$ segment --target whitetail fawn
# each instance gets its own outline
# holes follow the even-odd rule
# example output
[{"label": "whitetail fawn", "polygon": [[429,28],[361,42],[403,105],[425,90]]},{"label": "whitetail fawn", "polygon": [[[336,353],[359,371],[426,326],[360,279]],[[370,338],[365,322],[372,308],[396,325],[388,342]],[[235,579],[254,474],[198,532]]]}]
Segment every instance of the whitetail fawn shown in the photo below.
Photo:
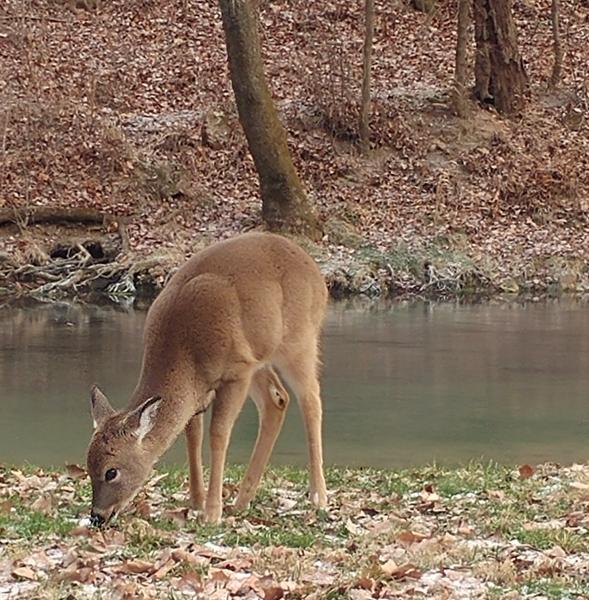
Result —
[{"label": "whitetail fawn", "polygon": [[[327,505],[322,459],[322,411],[318,374],[318,343],[327,301],[327,289],[316,263],[296,244],[276,234],[249,233],[213,245],[191,258],[172,278],[150,308],[145,322],[143,363],[139,380],[127,409],[116,413],[97,386],[91,391],[91,408],[95,429],[88,448],[87,463],[92,483],[92,523],[103,525],[133,499],[157,461],[183,430],[186,434],[191,502],[195,508],[204,509],[204,519],[215,523],[221,519],[223,471],[232,427],[249,393],[260,411],[258,437],[235,503],[237,510],[246,507],[253,497],[283,423],[289,397],[272,367],[276,367],[294,392],[301,408],[308,442],[311,500],[318,508]],[[212,406],[210,427],[210,475],[208,491],[205,498],[201,459],[204,410]]]}]

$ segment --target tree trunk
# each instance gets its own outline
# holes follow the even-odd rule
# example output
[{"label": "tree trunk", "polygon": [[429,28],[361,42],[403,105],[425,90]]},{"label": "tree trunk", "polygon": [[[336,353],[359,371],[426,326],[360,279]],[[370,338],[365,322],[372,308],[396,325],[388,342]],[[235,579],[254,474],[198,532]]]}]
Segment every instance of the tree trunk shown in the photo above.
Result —
[{"label": "tree trunk", "polygon": [[319,232],[316,217],[309,203],[300,180],[295,170],[287,144],[286,132],[279,119],[264,73],[259,34],[257,13],[250,0],[219,0],[225,35],[230,73],[240,121],[244,130],[259,178],[262,198],[262,217],[271,230],[297,232],[316,237]]},{"label": "tree trunk", "polygon": [[475,43],[476,47],[475,56],[475,95],[480,102],[487,103],[492,102],[491,79],[491,71],[489,43],[486,25],[487,15],[486,0],[474,0],[473,8],[475,28]]},{"label": "tree trunk", "polygon": [[561,41],[560,28],[560,0],[552,0],[551,7],[551,15],[554,46],[554,62],[551,77],[551,86],[556,87],[560,80],[563,60],[564,56],[564,52]]},{"label": "tree trunk", "polygon": [[470,17],[470,13],[469,8],[470,0],[459,0],[457,28],[457,40],[455,66],[455,79],[453,93],[453,103],[455,112],[458,116],[463,118],[469,115],[468,102],[465,91],[466,87],[467,67],[466,52],[468,40],[468,29]]},{"label": "tree trunk", "polygon": [[[491,96],[498,111],[502,113],[513,113],[521,107],[524,94],[527,88],[528,81],[518,49],[516,29],[512,14],[512,0],[475,0],[475,27],[477,42],[477,58],[480,62],[479,67],[480,71],[476,89],[477,95],[484,101]],[[485,82],[486,74],[486,68],[485,61],[488,56],[489,63],[489,77]],[[478,46],[481,42],[480,53]]]},{"label": "tree trunk", "polygon": [[360,141],[363,154],[368,154],[370,143],[370,128],[369,124],[370,116],[370,88],[372,53],[372,49],[374,34],[374,0],[365,0],[365,33],[363,53],[363,72],[362,91],[360,121]]}]

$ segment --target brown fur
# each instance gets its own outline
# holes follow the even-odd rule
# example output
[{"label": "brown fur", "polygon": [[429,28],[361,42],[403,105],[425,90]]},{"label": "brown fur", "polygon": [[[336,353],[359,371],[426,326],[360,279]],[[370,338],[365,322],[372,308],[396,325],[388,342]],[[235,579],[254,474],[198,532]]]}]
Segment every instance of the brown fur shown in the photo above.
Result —
[{"label": "brown fur", "polygon": [[[143,361],[140,378],[127,409],[116,414],[98,389],[92,391],[92,408],[97,427],[88,451],[88,466],[93,485],[93,511],[105,519],[109,518],[133,497],[157,460],[184,429],[186,433],[190,473],[190,491],[193,505],[204,510],[205,518],[210,521],[220,520],[223,470],[231,430],[248,393],[256,403],[260,416],[259,435],[236,504],[237,508],[245,508],[253,496],[283,422],[289,397],[273,367],[277,368],[296,394],[303,413],[309,446],[311,497],[316,505],[325,506],[326,496],[322,465],[321,428],[321,407],[318,378],[318,342],[327,300],[326,286],[315,262],[293,242],[274,234],[250,233],[215,244],[194,256],[176,273],[149,310],[145,325]],[[206,502],[201,467],[202,413],[211,403],[213,411],[210,428],[211,474]],[[110,467],[120,470],[115,482],[104,482],[105,473]]]}]

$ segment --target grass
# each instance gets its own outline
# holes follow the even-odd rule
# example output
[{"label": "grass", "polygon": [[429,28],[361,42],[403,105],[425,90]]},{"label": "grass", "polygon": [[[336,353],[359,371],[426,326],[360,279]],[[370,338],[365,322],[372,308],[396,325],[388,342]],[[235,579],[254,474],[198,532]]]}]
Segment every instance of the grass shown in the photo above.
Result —
[{"label": "grass", "polygon": [[519,586],[519,592],[527,596],[541,596],[555,600],[574,600],[582,598],[586,598],[589,591],[589,580],[583,582],[570,578],[563,578],[559,577],[554,579],[547,579],[530,580],[523,583]]},{"label": "grass", "polygon": [[56,516],[49,516],[41,512],[29,509],[22,506],[17,508],[15,516],[0,515],[0,533],[3,538],[8,539],[12,539],[16,538],[29,541],[33,541],[37,538],[44,538],[52,536],[67,536],[73,528],[73,523],[71,519],[61,513]]},{"label": "grass", "polygon": [[[232,556],[245,556],[252,569],[287,577],[296,561],[296,572],[302,574],[329,567],[336,572],[330,585],[324,584],[322,597],[346,598],[355,580],[364,577],[401,594],[411,582],[411,578],[385,577],[380,566],[393,559],[395,565],[412,564],[419,573],[443,573],[454,568],[475,578],[489,599],[513,591],[525,598],[541,593],[548,598],[577,598],[589,589],[589,536],[586,529],[567,523],[568,514],[587,514],[589,495],[578,494],[570,483],[589,480],[589,471],[540,466],[531,477],[521,477],[517,469],[496,464],[475,462],[452,469],[436,465],[400,470],[330,468],[325,471],[331,500],[328,511],[315,511],[307,499],[307,470],[291,467],[276,467],[267,472],[250,510],[226,516],[218,527],[204,524],[193,511],[185,519],[176,517],[187,502],[187,470],[170,467],[137,498],[151,507],[149,515],[139,518],[131,511],[102,533],[78,537],[71,535],[78,518],[86,514],[91,499],[87,481],[69,479],[62,474],[27,467],[18,474],[0,467],[0,555],[14,561],[46,547],[61,547],[89,553],[96,535],[104,535],[106,565],[122,560],[162,561],[176,547],[222,548]],[[215,558],[193,563],[177,562],[162,581],[191,577],[204,581],[215,574]],[[226,506],[232,503],[245,468],[229,465],[225,478]],[[51,490],[52,502],[36,511],[32,505]],[[308,582],[300,587],[300,598],[314,589]],[[170,589],[160,597],[169,597]],[[38,484],[44,492],[33,489]]]}]

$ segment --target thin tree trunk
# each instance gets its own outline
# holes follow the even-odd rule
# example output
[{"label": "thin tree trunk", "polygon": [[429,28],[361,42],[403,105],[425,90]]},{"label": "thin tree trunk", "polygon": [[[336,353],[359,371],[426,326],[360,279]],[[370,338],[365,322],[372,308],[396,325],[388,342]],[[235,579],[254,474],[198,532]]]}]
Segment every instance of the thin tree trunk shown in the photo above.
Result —
[{"label": "thin tree trunk", "polygon": [[457,115],[463,118],[469,115],[468,102],[466,96],[466,89],[467,67],[466,52],[468,40],[468,29],[470,18],[470,12],[469,10],[470,0],[459,0],[458,10],[456,55],[455,64],[455,77],[453,93],[453,101],[454,109]]},{"label": "thin tree trunk", "polygon": [[287,143],[286,132],[279,119],[264,73],[259,34],[257,13],[250,0],[219,0],[221,10],[226,41],[230,74],[240,120],[246,136],[259,178],[262,198],[262,216],[269,229],[304,233],[313,237],[318,236],[319,230],[316,218],[294,167]]},{"label": "thin tree trunk", "polygon": [[551,86],[556,87],[560,81],[564,52],[561,41],[560,28],[560,0],[552,0],[551,7],[551,15],[554,46],[554,62],[551,77]]},{"label": "thin tree trunk", "polygon": [[362,152],[367,155],[370,145],[370,128],[369,124],[370,116],[370,86],[371,74],[372,52],[374,33],[374,19],[375,15],[374,4],[374,0],[365,0],[365,34],[363,52],[363,72],[362,91],[360,121],[360,140]]}]

